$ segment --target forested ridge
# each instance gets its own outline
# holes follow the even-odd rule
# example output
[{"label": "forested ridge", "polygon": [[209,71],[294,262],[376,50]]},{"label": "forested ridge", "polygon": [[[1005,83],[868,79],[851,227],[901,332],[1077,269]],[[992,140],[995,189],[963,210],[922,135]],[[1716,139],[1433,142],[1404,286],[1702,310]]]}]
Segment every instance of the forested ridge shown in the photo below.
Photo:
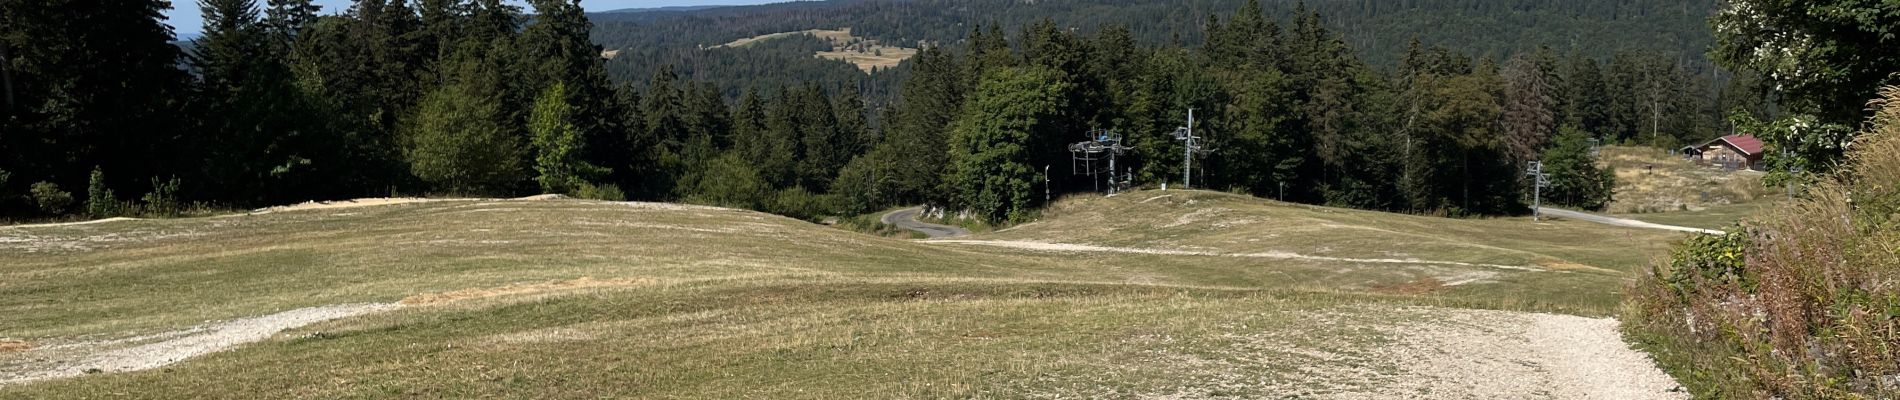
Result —
[{"label": "forested ridge", "polygon": [[[1633,138],[1638,119],[1608,107],[1599,119],[1586,104],[1574,117],[1558,115],[1555,80],[1537,80],[1529,110],[1500,99],[1525,76],[1558,77],[1559,56],[1549,51],[1514,58],[1510,66],[1412,43],[1394,80],[1368,67],[1308,9],[1296,9],[1288,30],[1251,1],[1228,17],[1208,20],[1206,47],[1140,45],[1133,30],[1115,25],[1088,36],[1044,18],[1011,36],[996,26],[971,31],[965,44],[928,45],[907,76],[899,102],[870,114],[861,83],[838,88],[813,79],[743,93],[734,104],[714,82],[684,80],[663,63],[639,88],[612,83],[589,33],[597,31],[575,2],[532,1],[534,16],[495,0],[360,1],[339,15],[319,15],[307,0],[205,0],[205,35],[182,52],[156,18],[163,2],[89,13],[90,2],[5,2],[8,91],[4,165],[9,215],[174,214],[182,202],[246,206],[316,199],[407,193],[507,194],[545,192],[600,198],[675,199],[756,208],[804,217],[857,213],[895,204],[922,202],[967,209],[992,220],[1010,219],[1041,203],[1029,195],[1039,166],[1067,165],[1066,144],[1092,128],[1120,130],[1146,149],[1122,165],[1144,183],[1166,181],[1178,156],[1162,136],[1188,107],[1201,109],[1217,152],[1206,159],[1205,182],[1215,186],[1360,207],[1458,213],[1509,213],[1521,207],[1515,188],[1516,163],[1541,152],[1541,137],[1514,148],[1492,138],[1499,115],[1528,111],[1531,136],[1546,136],[1560,120]],[[1071,192],[1096,183],[1064,174],[1044,190]],[[747,51],[805,51],[809,45],[794,38]],[[127,38],[121,41],[36,41],[40,37]],[[1376,132],[1414,130],[1401,146]],[[1595,60],[1572,56],[1580,71]]]},{"label": "forested ridge", "polygon": [[[772,84],[733,79],[752,76],[750,64],[725,62],[736,60],[782,64],[789,62],[761,55],[702,50],[698,48],[764,34],[822,28],[852,27],[855,34],[886,43],[913,47],[920,42],[954,45],[966,43],[972,25],[999,25],[1008,36],[1047,17],[1060,26],[1087,34],[1112,26],[1124,27],[1140,44],[1194,46],[1203,43],[1205,21],[1238,8],[1244,0],[1080,0],[1056,1],[986,0],[837,0],[717,8],[682,12],[594,13],[597,28],[592,36],[605,47],[640,55],[611,62],[608,69],[617,78],[641,82],[660,65],[677,65],[687,79],[719,82],[735,98],[747,82],[765,89]],[[1713,41],[1707,22],[1717,2],[1708,0],[1606,1],[1341,0],[1323,1],[1274,0],[1260,3],[1264,13],[1281,24],[1287,23],[1295,8],[1303,7],[1326,16],[1322,22],[1376,69],[1395,69],[1406,46],[1414,39],[1476,56],[1500,59],[1541,46],[1603,60],[1619,54],[1668,61],[1722,85],[1724,79],[1704,55]],[[826,82],[848,82],[840,63],[813,63],[786,66],[780,71]]]},{"label": "forested ridge", "polygon": [[[31,2],[5,2],[11,89],[5,126],[6,210],[15,216],[164,214],[184,203],[243,206],[391,194],[509,195],[540,192],[613,199],[679,200],[766,210],[805,218],[862,213],[894,205],[924,203],[968,211],[992,222],[1018,218],[1043,204],[1042,191],[1065,193],[1101,188],[1100,176],[1070,175],[1068,145],[1099,129],[1121,133],[1135,148],[1113,172],[1139,186],[1177,181],[1183,148],[1169,136],[1193,108],[1211,152],[1197,154],[1196,185],[1310,203],[1450,215],[1507,214],[1524,211],[1523,165],[1545,157],[1575,160],[1587,139],[1672,146],[1723,131],[1727,109],[1767,118],[1770,108],[1746,77],[1721,85],[1680,58],[1623,51],[1607,58],[1535,45],[1497,58],[1420,40],[1406,40],[1390,68],[1375,67],[1322,10],[1354,2],[1285,8],[1248,1],[1195,22],[1191,39],[1148,40],[1154,29],[1110,20],[1061,23],[1053,15],[1022,24],[970,25],[953,41],[920,41],[924,51],[897,71],[868,74],[806,54],[822,44],[809,36],[775,40],[737,49],[699,50],[699,59],[683,60],[624,52],[607,62],[595,42],[616,31],[593,25],[700,18],[752,21],[743,15],[839,15],[825,6],[912,9],[929,1],[892,3],[869,1],[590,15],[568,0],[536,0],[525,11],[496,0],[361,0],[339,15],[321,15],[305,0],[205,0],[205,35],[182,52],[155,17],[163,2],[93,13],[82,0]],[[1568,184],[1554,196],[1561,203],[1592,207],[1607,201],[1608,174],[1588,162],[1562,162],[1553,173]],[[631,62],[652,70],[632,83],[610,71]],[[835,75],[804,75],[802,65],[835,65],[845,70]],[[945,21],[919,14],[909,25],[930,32]],[[136,38],[128,41],[38,41],[39,37]],[[1423,2],[1487,12],[1498,9],[1478,3]],[[728,77],[682,72],[696,67],[742,72]],[[1033,3],[1088,11],[1100,3]],[[654,31],[681,43],[712,37]],[[1585,10],[1543,5],[1528,10]],[[96,57],[111,51],[143,57]]]}]

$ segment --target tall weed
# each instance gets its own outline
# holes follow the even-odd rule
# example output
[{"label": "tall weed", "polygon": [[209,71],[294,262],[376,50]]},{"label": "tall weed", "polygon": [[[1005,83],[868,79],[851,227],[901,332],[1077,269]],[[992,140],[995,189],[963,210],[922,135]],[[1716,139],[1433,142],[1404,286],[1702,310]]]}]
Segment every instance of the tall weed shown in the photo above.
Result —
[{"label": "tall weed", "polygon": [[1900,398],[1900,88],[1889,87],[1874,105],[1877,115],[1851,149],[1848,162],[1836,175],[1817,184],[1800,200],[1739,226],[1728,236],[1692,239],[1679,247],[1669,263],[1653,267],[1632,285],[1624,309],[1628,332],[1702,396],[1725,398]]}]

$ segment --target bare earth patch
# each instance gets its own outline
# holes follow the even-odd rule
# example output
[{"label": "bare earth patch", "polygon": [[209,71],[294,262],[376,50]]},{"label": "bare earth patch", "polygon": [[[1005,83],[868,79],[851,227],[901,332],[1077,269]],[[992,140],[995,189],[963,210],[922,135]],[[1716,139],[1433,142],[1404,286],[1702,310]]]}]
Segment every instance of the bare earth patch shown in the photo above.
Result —
[{"label": "bare earth patch", "polygon": [[257,210],[256,213],[331,209],[363,207],[400,204],[421,203],[439,201],[445,201],[446,199],[412,198],[364,198],[360,199],[333,201],[314,201],[284,206],[276,206]]},{"label": "bare earth patch", "polygon": [[25,228],[50,227],[88,225],[113,222],[138,220],[139,218],[119,217],[108,218],[93,220],[75,222],[57,223],[33,224],[2,226],[0,228]]},{"label": "bare earth patch", "polygon": [[[1227,344],[1212,352],[1153,351],[1154,356],[1177,368],[1193,369],[1195,377],[1160,393],[1149,393],[1142,398],[1173,399],[1220,398],[1232,393],[1259,392],[1278,398],[1351,399],[1382,398],[1437,399],[1509,398],[1514,399],[1682,399],[1690,397],[1646,355],[1623,343],[1615,320],[1550,314],[1423,307],[1368,306],[1342,308],[1305,317],[1309,329],[1259,331],[1242,327],[1224,338]],[[1155,339],[1139,339],[1137,344],[1166,350],[1168,342],[1152,343]]]},{"label": "bare earth patch", "polygon": [[182,330],[121,340],[80,342],[45,346],[21,352],[0,360],[0,386],[49,379],[63,378],[95,373],[138,371],[160,367],[231,347],[263,340],[281,331],[329,320],[396,309],[400,305],[381,303],[335,305],[297,309],[274,314],[200,325]]}]

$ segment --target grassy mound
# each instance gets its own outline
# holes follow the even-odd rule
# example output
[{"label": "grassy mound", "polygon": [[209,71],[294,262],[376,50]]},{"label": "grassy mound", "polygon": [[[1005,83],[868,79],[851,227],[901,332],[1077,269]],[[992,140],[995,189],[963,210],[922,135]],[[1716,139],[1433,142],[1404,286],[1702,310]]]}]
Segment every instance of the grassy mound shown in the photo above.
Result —
[{"label": "grassy mound", "polygon": [[1725,237],[1699,238],[1677,249],[1672,262],[1654,267],[1635,284],[1625,307],[1626,330],[1649,347],[1681,381],[1704,395],[1721,398],[1766,397],[1789,398],[1900,398],[1900,245],[1900,102],[1900,88],[1889,88],[1872,127],[1854,143],[1846,171],[1809,191],[1807,197],[1743,226],[1742,231]]},{"label": "grassy mound", "polygon": [[[1211,192],[1172,191],[1075,198],[1040,222],[964,238],[973,241],[1037,241],[1134,248],[1197,249],[1195,255],[1035,251],[878,237],[750,211],[684,205],[573,200],[447,200],[367,207],[284,210],[255,215],[0,229],[0,344],[26,349],[0,350],[0,378],[37,352],[76,342],[150,341],[203,323],[340,303],[401,303],[401,309],[292,328],[270,339],[156,369],[0,386],[0,398],[96,398],[128,393],[147,398],[853,398],[1077,398],[1337,396],[1443,381],[1410,372],[1406,359],[1379,352],[1397,342],[1428,355],[1449,354],[1417,339],[1419,329],[1493,340],[1468,321],[1521,321],[1521,310],[1600,316],[1614,312],[1621,281],[1677,234],[1568,222],[1534,224],[1523,218],[1454,220],[1293,205]],[[1360,262],[1355,257],[1528,265],[1528,270],[1420,262]],[[1315,258],[1241,257],[1230,253],[1305,254]],[[1081,229],[1103,226],[1129,235]]]}]

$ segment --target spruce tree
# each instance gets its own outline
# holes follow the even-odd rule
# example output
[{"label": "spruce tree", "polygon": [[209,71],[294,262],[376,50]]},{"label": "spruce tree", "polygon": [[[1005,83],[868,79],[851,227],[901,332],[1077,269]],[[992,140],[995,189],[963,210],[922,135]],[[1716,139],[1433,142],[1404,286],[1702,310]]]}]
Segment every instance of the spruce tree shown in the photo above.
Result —
[{"label": "spruce tree", "polygon": [[1610,122],[1610,99],[1600,66],[1595,59],[1573,55],[1569,64],[1568,75],[1564,83],[1569,87],[1565,91],[1568,95],[1566,117],[1564,124],[1574,126],[1594,137],[1602,138],[1612,133]]},{"label": "spruce tree", "polygon": [[828,190],[831,181],[854,154],[849,153],[848,144],[857,141],[856,137],[847,136],[840,130],[829,97],[822,88],[815,85],[808,85],[796,93],[791,101],[796,113],[794,119],[799,128],[799,147],[798,184],[815,192],[824,192]]},{"label": "spruce tree", "polygon": [[[33,0],[29,1],[0,1],[0,48],[5,48],[5,75],[10,86],[0,141],[4,141],[10,169],[17,176],[30,176],[67,187],[79,187],[87,178],[87,172],[96,164],[111,170],[166,174],[195,169],[196,160],[184,137],[193,114],[183,105],[189,76],[178,67],[183,54],[171,41],[175,39],[170,27],[163,24],[163,13],[171,3],[163,0],[131,0],[106,3],[84,0]],[[116,175],[110,186],[140,184],[146,177]]]},{"label": "spruce tree", "polygon": [[201,3],[206,23],[204,36],[196,42],[192,59],[202,76],[197,92],[207,112],[199,147],[205,154],[202,186],[196,193],[243,204],[263,204],[329,195],[334,182],[343,178],[345,164],[324,111],[296,83],[283,47],[268,20],[259,17],[254,0],[206,0]]},{"label": "spruce tree", "polygon": [[889,133],[884,142],[891,147],[896,159],[903,160],[896,171],[898,185],[889,189],[891,198],[901,202],[919,202],[942,206],[949,204],[949,191],[941,188],[944,168],[948,163],[946,151],[951,123],[955,120],[963,106],[965,70],[952,55],[939,48],[926,47],[914,58],[911,77],[900,91],[899,100],[886,120]]},{"label": "spruce tree", "polygon": [[[524,80],[543,87],[550,86],[556,81],[566,83],[568,88],[568,104],[574,108],[573,119],[589,146],[584,158],[597,165],[612,165],[617,160],[632,158],[621,117],[625,113],[618,102],[603,100],[616,98],[615,91],[607,76],[600,46],[594,44],[588,35],[593,27],[577,0],[534,0],[529,2],[535,15],[532,22],[522,31],[519,43],[522,49],[521,57],[526,66]],[[635,180],[647,178],[624,174],[617,179],[633,184]]]},{"label": "spruce tree", "polygon": [[1514,163],[1521,163],[1536,159],[1556,130],[1557,122],[1554,89],[1547,76],[1533,58],[1520,53],[1508,62],[1503,72],[1504,85],[1503,106],[1500,122],[1503,138]]}]

